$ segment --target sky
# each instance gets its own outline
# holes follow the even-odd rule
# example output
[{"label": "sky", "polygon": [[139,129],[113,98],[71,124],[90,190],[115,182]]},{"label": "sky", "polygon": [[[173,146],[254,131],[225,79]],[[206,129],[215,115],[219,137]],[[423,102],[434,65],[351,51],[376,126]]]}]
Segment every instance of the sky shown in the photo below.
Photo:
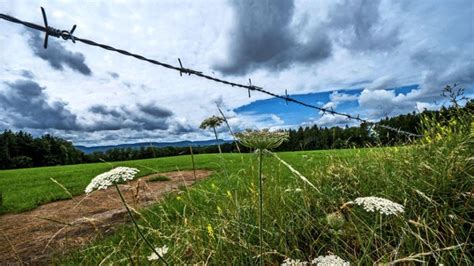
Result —
[{"label": "sky", "polygon": [[[353,114],[372,121],[388,116],[437,108],[448,102],[440,96],[444,86],[458,83],[472,98],[474,87],[474,0],[431,1],[347,0],[331,1],[292,0],[232,1],[219,0],[185,1],[65,1],[20,1],[0,0],[0,13],[42,25],[40,6],[45,8],[50,26],[67,31],[76,23],[75,35],[143,55],[156,60],[178,66],[179,57],[184,66],[211,75],[240,83],[247,83],[250,77],[253,84],[283,96],[286,89],[290,96],[319,106]],[[0,129],[24,130],[36,136],[48,133],[62,137],[78,145],[103,145],[155,141],[207,140],[212,138],[212,132],[199,129],[200,122],[206,117],[219,114],[216,104],[221,106],[234,130],[265,128],[279,129],[313,125],[324,126],[341,126],[354,124],[342,117],[329,115],[254,92],[249,96],[246,90],[217,83],[194,76],[190,76],[92,46],[50,37],[48,49],[43,48],[43,34],[0,19]],[[230,138],[223,126],[220,131],[222,138]]]}]

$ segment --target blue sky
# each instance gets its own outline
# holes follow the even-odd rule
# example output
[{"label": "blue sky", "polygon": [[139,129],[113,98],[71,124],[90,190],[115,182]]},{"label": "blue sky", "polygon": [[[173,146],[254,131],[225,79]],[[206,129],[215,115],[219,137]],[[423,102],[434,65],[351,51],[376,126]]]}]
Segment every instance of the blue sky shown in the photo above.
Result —
[{"label": "blue sky", "polygon": [[[445,85],[457,83],[471,94],[474,83],[474,0],[397,1],[393,0],[330,0],[323,1],[301,0],[234,0],[132,1],[116,0],[100,1],[38,0],[12,1],[0,0],[0,12],[42,25],[40,5],[46,9],[49,25],[68,30],[76,23],[76,35],[137,53],[177,66],[179,57],[185,66],[222,78],[246,84],[251,77],[253,84],[283,96],[286,90],[293,97],[343,112],[351,112],[369,120],[376,120],[388,115],[439,108],[443,102],[441,91]],[[42,49],[43,35],[2,20],[0,24],[0,129],[24,130],[35,135],[54,134],[80,145],[94,145],[157,141],[203,140],[212,138],[212,132],[199,129],[200,122],[207,117],[219,114],[216,103],[224,109],[234,130],[238,131],[247,128],[286,128],[304,125],[335,126],[349,123],[343,117],[327,115],[321,117],[318,112],[255,93],[249,98],[246,90],[226,86],[193,76],[180,77],[179,73],[83,44],[50,37],[48,50]],[[222,127],[221,133],[224,138],[230,137]]]},{"label": "blue sky", "polygon": [[[341,123],[318,123],[314,120],[321,119],[322,114],[319,111],[290,102],[275,98],[255,101],[239,107],[234,110],[237,115],[259,115],[265,117],[270,125],[274,121],[270,115],[278,116],[284,123],[283,127],[292,127],[316,125],[328,127],[336,125],[338,126],[355,125],[354,121],[344,119]],[[345,97],[345,100],[340,102],[334,110],[343,113],[347,113],[356,116],[365,117],[370,116],[365,109],[360,106],[359,99],[365,88],[349,88],[335,91],[311,93],[294,95],[289,95],[290,97],[303,102],[314,104],[321,107],[334,106],[329,103],[334,103],[335,97],[333,96]],[[377,117],[377,119],[387,116],[392,116],[413,111],[417,112],[421,112],[426,109],[431,110],[439,109],[443,105],[447,106],[450,102],[445,99],[441,99],[428,104],[420,104],[414,108],[402,109],[391,109]],[[395,97],[404,96],[420,88],[415,84],[393,88],[387,88],[386,90],[394,93]],[[472,99],[473,87],[468,87],[465,94]]]}]

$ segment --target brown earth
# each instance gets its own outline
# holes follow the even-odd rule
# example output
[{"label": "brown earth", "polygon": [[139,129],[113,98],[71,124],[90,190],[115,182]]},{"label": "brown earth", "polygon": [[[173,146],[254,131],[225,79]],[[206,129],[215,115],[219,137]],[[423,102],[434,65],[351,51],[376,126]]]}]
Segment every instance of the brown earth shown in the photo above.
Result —
[{"label": "brown earth", "polygon": [[[29,264],[35,265],[40,264],[46,264],[52,256],[64,254],[74,248],[86,245],[96,238],[112,233],[117,225],[124,224],[130,220],[114,186],[105,190],[96,191],[88,195],[76,196],[69,200],[64,200],[45,204],[31,211],[17,214],[7,214],[0,216],[0,265]],[[159,200],[168,192],[178,190],[179,186],[192,184],[194,180],[193,171],[181,171],[175,172],[161,173],[141,178],[119,186],[129,206],[134,208],[147,206]],[[163,175],[169,177],[168,181],[147,182],[148,179],[157,175]],[[197,179],[207,178],[212,171],[196,170]]]}]

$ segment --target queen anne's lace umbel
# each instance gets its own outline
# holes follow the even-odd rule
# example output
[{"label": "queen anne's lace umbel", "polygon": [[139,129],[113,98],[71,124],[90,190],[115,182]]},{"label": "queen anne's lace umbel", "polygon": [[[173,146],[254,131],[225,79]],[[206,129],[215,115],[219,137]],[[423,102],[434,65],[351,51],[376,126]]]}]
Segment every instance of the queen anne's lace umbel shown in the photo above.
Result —
[{"label": "queen anne's lace umbel", "polygon": [[139,170],[135,168],[123,167],[118,167],[106,172],[105,172],[93,178],[85,190],[87,194],[97,189],[105,189],[114,184],[122,181],[133,180],[135,176],[139,171]]},{"label": "queen anne's lace umbel", "polygon": [[263,129],[261,130],[248,130],[244,132],[238,133],[236,135],[240,143],[244,146],[249,148],[253,148],[259,150],[270,150],[275,148],[281,145],[284,141],[288,140],[289,136],[287,132],[280,131],[276,131],[272,132],[267,129]]},{"label": "queen anne's lace umbel", "polygon": [[[162,257],[166,254],[168,253],[168,248],[166,245],[162,247],[155,248],[155,251]],[[154,252],[146,258],[150,261],[157,260],[159,259],[158,255]]]},{"label": "queen anne's lace umbel", "polygon": [[389,215],[396,215],[404,212],[404,206],[400,204],[396,203],[384,198],[376,197],[359,197],[354,200],[354,203],[358,205],[363,207],[366,211],[371,212],[377,211],[382,214]]},{"label": "queen anne's lace umbel", "polygon": [[348,266],[351,264],[350,263],[335,255],[330,255],[326,256],[320,256],[314,259],[310,262],[304,261],[297,259],[286,258],[281,265],[282,266],[304,266],[308,265],[327,266]]},{"label": "queen anne's lace umbel", "polygon": [[312,260],[311,263],[312,265],[323,266],[349,266],[350,264],[349,262],[345,261],[341,258],[335,255],[330,255],[326,256],[320,256]]},{"label": "queen anne's lace umbel", "polygon": [[290,258],[286,258],[281,265],[282,266],[304,266],[309,264],[305,261],[302,261],[298,259],[295,260]]}]

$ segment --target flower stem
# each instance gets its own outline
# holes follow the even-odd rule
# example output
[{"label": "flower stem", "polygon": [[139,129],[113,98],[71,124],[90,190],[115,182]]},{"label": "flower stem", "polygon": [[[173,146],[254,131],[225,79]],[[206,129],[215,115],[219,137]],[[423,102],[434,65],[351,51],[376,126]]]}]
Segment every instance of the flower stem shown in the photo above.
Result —
[{"label": "flower stem", "polygon": [[133,215],[126,202],[117,184],[115,182],[114,184],[122,202],[126,209],[128,213],[139,234],[144,241],[152,250],[165,264],[165,265],[169,265],[165,259],[159,254],[153,246],[145,237],[141,231],[136,221],[133,216]]},{"label": "flower stem", "polygon": [[260,265],[263,265],[263,230],[262,232],[263,224],[263,181],[262,176],[263,152],[261,149],[259,152],[259,204],[259,211],[260,215],[259,220],[259,234],[260,254],[260,260],[259,258]]},{"label": "flower stem", "polygon": [[218,148],[220,154],[222,154],[222,152],[219,141],[217,132],[215,127],[213,127],[213,129],[215,136]]}]

